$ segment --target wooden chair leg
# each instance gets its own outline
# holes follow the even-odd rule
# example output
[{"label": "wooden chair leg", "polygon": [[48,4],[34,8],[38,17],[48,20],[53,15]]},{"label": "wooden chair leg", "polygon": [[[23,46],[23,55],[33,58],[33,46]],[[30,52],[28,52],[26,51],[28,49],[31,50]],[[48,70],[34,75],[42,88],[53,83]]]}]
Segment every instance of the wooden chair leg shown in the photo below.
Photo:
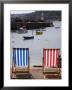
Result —
[{"label": "wooden chair leg", "polygon": [[59,74],[59,79],[61,79],[61,74]]},{"label": "wooden chair leg", "polygon": [[46,79],[45,75],[44,74],[44,79]]},{"label": "wooden chair leg", "polygon": [[16,73],[12,73],[11,78],[14,79],[16,78]]}]

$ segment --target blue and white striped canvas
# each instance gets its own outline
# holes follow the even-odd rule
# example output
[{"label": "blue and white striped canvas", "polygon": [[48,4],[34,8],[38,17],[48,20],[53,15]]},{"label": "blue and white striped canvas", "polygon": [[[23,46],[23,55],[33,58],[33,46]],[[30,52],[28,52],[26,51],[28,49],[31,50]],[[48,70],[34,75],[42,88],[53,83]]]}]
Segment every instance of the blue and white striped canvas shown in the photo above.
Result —
[{"label": "blue and white striped canvas", "polygon": [[27,48],[14,48],[14,64],[18,67],[28,67],[29,61],[28,63],[29,55],[29,49]]}]

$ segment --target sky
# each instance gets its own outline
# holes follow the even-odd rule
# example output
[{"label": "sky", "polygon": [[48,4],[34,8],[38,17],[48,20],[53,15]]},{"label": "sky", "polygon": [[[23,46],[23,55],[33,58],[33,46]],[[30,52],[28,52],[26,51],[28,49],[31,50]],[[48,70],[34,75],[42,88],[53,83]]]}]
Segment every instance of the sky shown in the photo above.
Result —
[{"label": "sky", "polygon": [[29,10],[25,10],[27,11],[23,10],[25,11],[18,10],[15,10],[11,11],[11,14],[20,14],[31,13],[35,11],[31,10],[33,11]]}]

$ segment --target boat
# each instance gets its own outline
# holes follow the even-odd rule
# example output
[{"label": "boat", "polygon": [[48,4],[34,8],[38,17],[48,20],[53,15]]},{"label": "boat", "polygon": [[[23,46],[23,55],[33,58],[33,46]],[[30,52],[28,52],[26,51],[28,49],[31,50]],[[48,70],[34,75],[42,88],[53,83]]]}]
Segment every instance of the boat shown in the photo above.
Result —
[{"label": "boat", "polygon": [[43,31],[47,31],[45,30],[40,30]]},{"label": "boat", "polygon": [[57,29],[61,27],[55,27]]},{"label": "boat", "polygon": [[42,35],[44,33],[41,31],[36,31],[36,35]]},{"label": "boat", "polygon": [[43,28],[39,28],[41,29],[36,29],[36,31],[47,31]]},{"label": "boat", "polygon": [[18,31],[17,33],[20,34],[29,32],[27,31]]},{"label": "boat", "polygon": [[19,34],[23,33],[27,33],[28,32],[26,28],[26,26],[23,26],[19,28],[18,32]]},{"label": "boat", "polygon": [[24,40],[29,40],[34,39],[33,33],[33,29],[32,31],[32,35],[30,36],[23,36]]},{"label": "boat", "polygon": [[23,36],[24,40],[29,40],[34,39],[34,36]]},{"label": "boat", "polygon": [[42,67],[44,66],[41,65],[35,65],[32,67],[39,67],[37,68]]}]

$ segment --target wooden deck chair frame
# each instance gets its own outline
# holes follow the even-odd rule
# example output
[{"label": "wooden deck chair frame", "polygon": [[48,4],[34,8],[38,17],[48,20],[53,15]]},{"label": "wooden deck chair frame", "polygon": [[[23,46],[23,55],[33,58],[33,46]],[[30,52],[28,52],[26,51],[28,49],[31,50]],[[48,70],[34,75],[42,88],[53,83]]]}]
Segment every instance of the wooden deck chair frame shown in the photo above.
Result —
[{"label": "wooden deck chair frame", "polygon": [[[12,74],[14,73],[16,75],[17,73],[29,73],[29,66],[30,66],[30,62],[29,61],[30,60],[30,57],[28,56],[28,62],[29,64],[28,64],[28,67],[27,70],[24,70],[24,68],[20,68],[20,69],[19,68],[16,68],[16,65],[14,64],[14,55],[12,55]],[[12,54],[14,54],[14,48],[12,48]],[[26,49],[26,48],[22,48],[22,49]],[[16,48],[16,49],[19,49],[19,48]],[[28,50],[28,53],[29,53],[29,50]],[[28,54],[28,55],[30,55]],[[29,49],[29,48],[28,49]]]},{"label": "wooden deck chair frame", "polygon": [[[57,68],[58,70],[55,71],[52,71],[50,72],[50,71],[45,72],[45,68],[44,68],[44,56],[43,56],[43,75],[44,75],[44,79],[46,78],[46,76],[48,76],[48,75],[58,75],[58,78],[61,78],[61,68],[60,68],[60,61],[58,60],[58,67]],[[60,54],[60,49],[59,48],[53,48],[52,50],[59,50],[59,54]],[[48,50],[52,48],[49,48],[45,50]],[[44,53],[44,49],[43,49],[43,53]],[[58,58],[58,59],[60,59]],[[59,56],[59,55],[58,55]]]}]

